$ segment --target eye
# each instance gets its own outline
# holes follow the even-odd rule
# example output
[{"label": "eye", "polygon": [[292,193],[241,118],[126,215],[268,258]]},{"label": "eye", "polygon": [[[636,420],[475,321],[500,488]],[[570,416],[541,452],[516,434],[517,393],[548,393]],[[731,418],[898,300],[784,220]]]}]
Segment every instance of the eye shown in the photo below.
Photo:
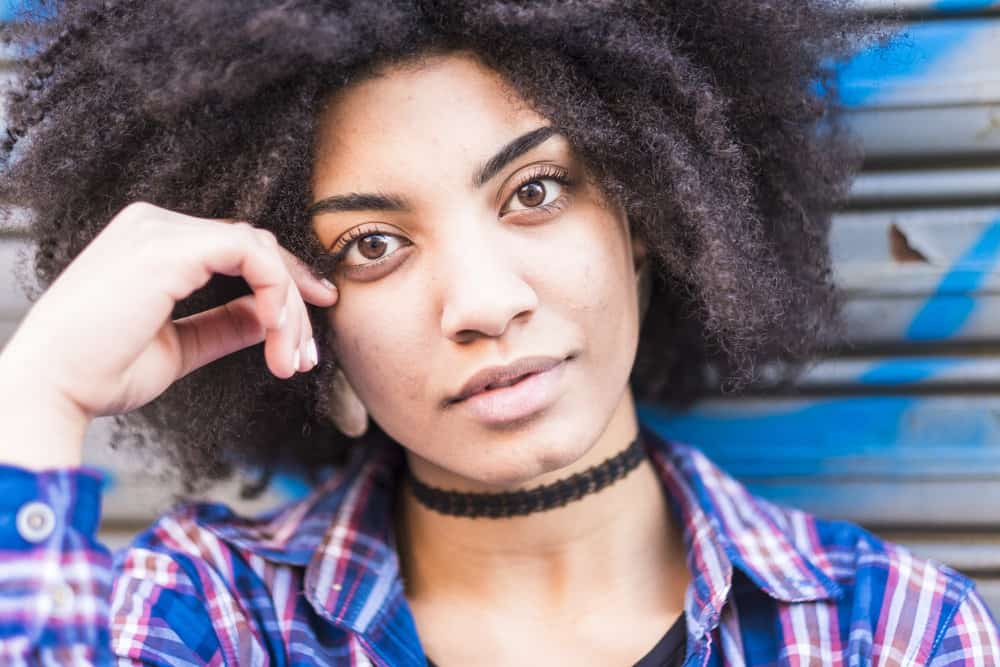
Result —
[{"label": "eye", "polygon": [[550,164],[542,164],[520,177],[500,212],[501,216],[510,213],[525,215],[538,213],[546,217],[556,214],[569,204],[574,187],[575,181],[566,169]]},{"label": "eye", "polygon": [[507,203],[504,212],[542,208],[546,207],[558,200],[563,190],[564,183],[555,177],[536,177],[519,185]]},{"label": "eye", "polygon": [[373,231],[362,228],[356,228],[350,232],[340,248],[334,254],[334,258],[338,267],[362,267],[367,265],[376,264],[392,255],[402,247],[409,245],[408,241],[397,235],[381,231]]}]

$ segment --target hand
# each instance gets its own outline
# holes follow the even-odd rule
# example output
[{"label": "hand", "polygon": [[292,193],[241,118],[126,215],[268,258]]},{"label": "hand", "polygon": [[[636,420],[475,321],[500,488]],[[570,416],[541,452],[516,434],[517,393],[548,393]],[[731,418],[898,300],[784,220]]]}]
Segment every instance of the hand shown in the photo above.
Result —
[{"label": "hand", "polygon": [[[326,308],[337,302],[337,292],[324,286],[301,261],[279,245],[272,233],[245,223],[192,217],[140,202],[131,204],[114,217],[33,305],[0,357],[4,377],[18,374],[49,400],[76,410],[86,419],[129,412],[150,402],[183,376],[223,356],[263,341],[266,362],[272,373],[283,379],[314,367],[312,330],[303,299]],[[207,283],[214,273],[244,277],[253,293],[200,313],[171,322],[173,305]]]}]

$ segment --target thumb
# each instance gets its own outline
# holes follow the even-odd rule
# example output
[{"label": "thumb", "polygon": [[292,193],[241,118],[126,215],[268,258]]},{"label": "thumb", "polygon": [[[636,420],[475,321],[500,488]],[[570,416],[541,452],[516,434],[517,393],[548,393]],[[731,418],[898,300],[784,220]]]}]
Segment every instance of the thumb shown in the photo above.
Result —
[{"label": "thumb", "polygon": [[266,329],[257,316],[257,308],[254,293],[240,297],[220,306],[167,323],[160,336],[172,325],[176,332],[179,349],[181,371],[178,378],[231,353],[261,342],[265,339]]}]

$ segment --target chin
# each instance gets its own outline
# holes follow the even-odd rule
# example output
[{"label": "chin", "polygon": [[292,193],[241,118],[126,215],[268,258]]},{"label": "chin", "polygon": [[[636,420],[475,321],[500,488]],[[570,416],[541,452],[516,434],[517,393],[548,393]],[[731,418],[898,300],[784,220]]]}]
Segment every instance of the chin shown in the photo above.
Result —
[{"label": "chin", "polygon": [[[500,490],[514,490],[520,488],[530,488],[562,478],[559,471],[574,464],[587,453],[589,447],[582,447],[580,442],[587,442],[564,432],[557,440],[545,439],[504,452],[503,456],[493,455],[474,471],[470,471],[466,476],[478,482]],[[540,479],[551,475],[553,479]]]}]

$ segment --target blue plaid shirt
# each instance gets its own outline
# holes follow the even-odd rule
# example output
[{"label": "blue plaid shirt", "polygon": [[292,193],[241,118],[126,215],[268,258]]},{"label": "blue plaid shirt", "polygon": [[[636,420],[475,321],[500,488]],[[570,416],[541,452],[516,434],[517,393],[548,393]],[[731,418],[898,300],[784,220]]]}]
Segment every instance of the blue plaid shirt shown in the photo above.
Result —
[{"label": "blue plaid shirt", "polygon": [[[354,462],[300,499],[253,518],[240,517],[219,503],[186,503],[161,516],[129,545],[112,555],[96,538],[103,472],[87,466],[38,472],[0,465],[0,663],[7,665],[359,665],[424,666],[425,659],[403,589],[393,535],[392,500],[404,459],[397,444],[360,450]],[[692,447],[666,441],[643,425],[645,443],[671,505],[684,527],[688,566],[693,578],[685,600],[688,666],[841,665],[916,665],[985,667],[1000,665],[997,625],[971,581],[943,564],[922,560],[850,523],[824,520],[756,498]]]}]

